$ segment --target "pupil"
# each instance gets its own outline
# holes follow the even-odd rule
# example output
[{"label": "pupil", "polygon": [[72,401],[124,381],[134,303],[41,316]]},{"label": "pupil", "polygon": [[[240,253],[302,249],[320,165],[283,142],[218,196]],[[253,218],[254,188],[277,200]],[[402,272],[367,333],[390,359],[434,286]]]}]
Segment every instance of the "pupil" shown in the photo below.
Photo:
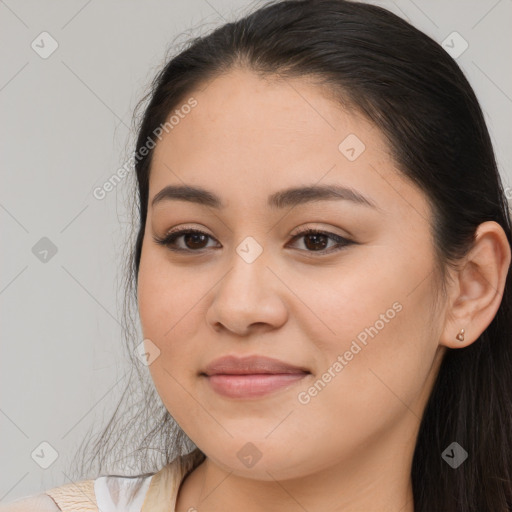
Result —
[{"label": "pupil", "polygon": [[[306,240],[313,240],[313,247],[309,247],[311,246],[306,242],[306,246],[309,248],[314,248],[312,249],[318,248],[318,245],[314,245],[320,243],[321,246],[320,250],[324,248],[325,248],[326,244],[327,244],[326,235],[318,234],[309,234],[311,235],[306,235]],[[319,243],[319,239],[321,239],[321,240]]]},{"label": "pupil", "polygon": [[[189,243],[188,243],[191,237],[196,237],[196,242],[198,237],[199,238],[202,237],[203,239],[206,238],[206,235],[201,234],[197,233],[190,233],[185,235],[185,242],[188,247]],[[190,248],[199,248],[194,245],[194,242],[192,242],[192,247]],[[200,246],[200,241],[199,244]]]}]

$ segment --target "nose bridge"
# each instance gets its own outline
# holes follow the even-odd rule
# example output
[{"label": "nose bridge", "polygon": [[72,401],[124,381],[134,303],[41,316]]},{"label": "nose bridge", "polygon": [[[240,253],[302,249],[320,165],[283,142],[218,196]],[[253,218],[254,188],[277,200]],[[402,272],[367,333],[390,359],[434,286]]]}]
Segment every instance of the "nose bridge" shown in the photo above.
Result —
[{"label": "nose bridge", "polygon": [[[266,279],[265,273],[269,272],[266,267],[267,263],[266,252],[261,244],[252,236],[247,236],[235,247],[230,259],[230,270],[226,277],[235,287],[235,295],[239,292],[245,293],[251,291],[253,295],[259,291],[263,283]],[[232,288],[229,292],[233,293]]]},{"label": "nose bridge", "polygon": [[261,257],[264,251],[263,244],[257,241],[254,237],[249,235],[244,238],[238,245],[235,249],[236,254],[248,265],[251,265],[259,259],[261,264]]}]

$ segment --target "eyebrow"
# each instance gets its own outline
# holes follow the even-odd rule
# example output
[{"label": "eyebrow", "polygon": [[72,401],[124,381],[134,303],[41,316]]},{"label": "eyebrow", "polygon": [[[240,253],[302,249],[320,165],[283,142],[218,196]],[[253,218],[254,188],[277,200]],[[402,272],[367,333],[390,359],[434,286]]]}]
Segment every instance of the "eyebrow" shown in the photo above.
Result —
[{"label": "eyebrow", "polygon": [[[369,207],[379,209],[377,205],[370,199],[351,188],[344,187],[339,185],[332,184],[330,185],[314,185],[289,188],[276,192],[269,196],[268,201],[268,206],[273,209],[282,209],[316,201],[333,200],[345,200]],[[222,202],[221,198],[214,193],[200,187],[187,185],[169,185],[164,188],[153,197],[151,204],[152,207],[164,201],[174,200],[191,202],[217,209],[224,209],[226,205]]]}]

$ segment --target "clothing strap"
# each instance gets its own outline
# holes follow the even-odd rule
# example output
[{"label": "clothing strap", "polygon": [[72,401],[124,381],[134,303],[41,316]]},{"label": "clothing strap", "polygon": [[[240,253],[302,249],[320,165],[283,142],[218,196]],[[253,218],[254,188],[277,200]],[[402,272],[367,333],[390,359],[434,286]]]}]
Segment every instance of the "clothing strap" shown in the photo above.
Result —
[{"label": "clothing strap", "polygon": [[152,477],[149,488],[144,501],[141,512],[175,512],[175,508],[180,485],[184,478],[197,466],[205,459],[205,455],[197,448],[191,452],[183,456],[179,456],[169,464],[165,466]]},{"label": "clothing strap", "polygon": [[98,512],[98,508],[95,496],[94,487],[94,479],[79,481],[75,483],[70,483],[44,491],[51,497],[63,512]]}]

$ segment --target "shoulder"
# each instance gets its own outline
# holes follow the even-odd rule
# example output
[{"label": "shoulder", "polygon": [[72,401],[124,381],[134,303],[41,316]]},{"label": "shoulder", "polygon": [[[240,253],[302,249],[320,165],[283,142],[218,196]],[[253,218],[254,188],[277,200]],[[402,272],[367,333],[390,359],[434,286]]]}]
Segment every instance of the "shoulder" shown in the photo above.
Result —
[{"label": "shoulder", "polygon": [[82,480],[65,484],[61,486],[52,488],[44,491],[58,506],[63,512],[98,512],[98,506],[95,494],[95,479]]},{"label": "shoulder", "polygon": [[193,452],[178,457],[155,473],[148,473],[136,476],[126,476],[114,475],[100,476],[94,479],[77,481],[49,489],[40,494],[24,497],[9,503],[0,504],[0,512],[96,512],[104,510],[115,512],[136,512],[157,510],[162,507],[162,503],[175,505],[176,499],[180,485],[186,475],[201,463],[206,457],[197,447]]},{"label": "shoulder", "polygon": [[94,493],[94,480],[82,480],[46,490],[41,493],[24,497],[11,502],[0,505],[0,512],[99,512]]},{"label": "shoulder", "polygon": [[0,504],[0,512],[61,512],[61,510],[52,499],[51,497],[43,493],[37,495],[21,498],[9,503]]}]

